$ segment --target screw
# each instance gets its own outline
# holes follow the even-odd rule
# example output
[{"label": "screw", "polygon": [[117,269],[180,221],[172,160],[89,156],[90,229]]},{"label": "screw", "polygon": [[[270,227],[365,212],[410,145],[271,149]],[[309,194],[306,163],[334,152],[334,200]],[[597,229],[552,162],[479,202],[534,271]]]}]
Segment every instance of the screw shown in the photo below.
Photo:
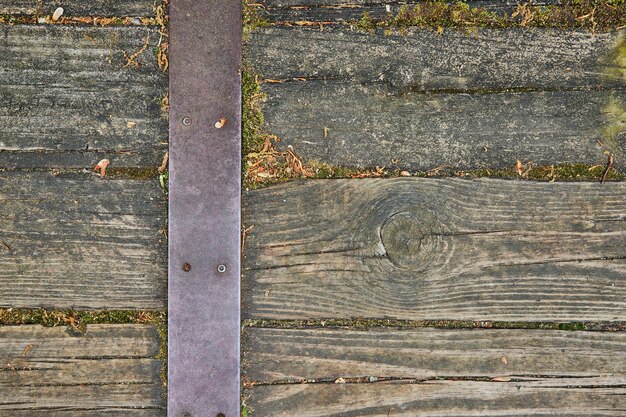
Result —
[{"label": "screw", "polygon": [[217,270],[219,273],[223,273],[227,271],[226,265],[220,264],[217,268]]},{"label": "screw", "polygon": [[182,120],[182,124],[186,126],[190,126],[192,123],[192,121],[190,117],[184,117]]},{"label": "screw", "polygon": [[185,272],[189,272],[191,269],[191,264],[189,263],[184,263],[182,267],[183,271]]}]

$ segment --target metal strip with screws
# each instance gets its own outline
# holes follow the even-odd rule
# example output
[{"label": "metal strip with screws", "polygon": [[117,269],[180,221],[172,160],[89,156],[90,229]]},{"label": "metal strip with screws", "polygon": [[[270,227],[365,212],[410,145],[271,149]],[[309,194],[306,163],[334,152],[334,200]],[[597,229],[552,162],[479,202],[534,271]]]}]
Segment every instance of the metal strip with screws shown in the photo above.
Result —
[{"label": "metal strip with screws", "polygon": [[169,86],[170,126],[168,333],[168,417],[238,417],[240,412],[240,256],[241,172],[241,0],[212,1],[170,0],[170,81]]}]

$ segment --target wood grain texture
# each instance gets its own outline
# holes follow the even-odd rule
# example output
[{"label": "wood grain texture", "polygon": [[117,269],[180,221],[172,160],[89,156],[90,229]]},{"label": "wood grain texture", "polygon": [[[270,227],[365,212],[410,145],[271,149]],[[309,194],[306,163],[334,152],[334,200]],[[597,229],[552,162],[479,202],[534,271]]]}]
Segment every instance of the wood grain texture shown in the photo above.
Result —
[{"label": "wood grain texture", "polygon": [[421,328],[406,329],[374,328],[367,330],[354,330],[343,328],[283,329],[269,328],[247,328],[244,333],[242,348],[244,355],[242,363],[246,380],[250,383],[270,383],[278,381],[333,380],[340,378],[360,378],[364,377],[423,380],[437,378],[479,378],[540,376],[544,378],[586,378],[602,376],[626,376],[626,359],[623,352],[626,348],[626,333],[491,329],[443,329]]},{"label": "wood grain texture", "polygon": [[622,32],[592,34],[588,32],[539,29],[476,30],[472,34],[462,30],[448,30],[441,34],[425,29],[412,29],[406,35],[386,36],[380,31],[373,34],[341,28],[320,29],[296,27],[269,27],[254,31],[245,48],[246,59],[263,78],[282,80],[294,78],[339,80],[360,83],[383,83],[393,93],[445,91],[480,91],[518,89],[554,89],[626,88],[626,79],[623,64],[618,58],[619,48],[624,42]]},{"label": "wood grain texture", "polygon": [[106,17],[110,16],[121,17],[150,17],[154,16],[154,2],[149,0],[42,0],[0,0],[0,14],[29,15],[51,15],[57,7],[63,7],[64,11],[64,16],[78,16],[82,17],[91,16]]},{"label": "wood grain texture", "polygon": [[626,145],[626,126],[621,119],[626,116],[620,112],[626,107],[626,92],[588,91],[574,91],[473,94],[416,94],[390,95],[383,86],[349,84],[331,81],[268,84],[263,90],[269,95],[263,109],[268,131],[281,138],[280,147],[291,147],[307,160],[315,160],[341,166],[371,167],[380,166],[399,169],[428,170],[443,166],[453,169],[513,168],[517,159],[540,165],[583,163],[591,165],[606,164],[606,151],[613,153],[620,167],[624,165]]},{"label": "wood grain texture", "polygon": [[[21,167],[26,168],[53,166],[84,167],[93,165],[105,154],[118,166],[158,166],[167,145],[167,120],[162,116],[161,101],[166,93],[167,77],[158,67],[154,50],[159,41],[159,36],[155,29],[140,27],[109,27],[105,28],[18,25],[2,27],[3,35],[0,41],[0,95],[4,98],[0,104],[0,164],[7,168]],[[142,49],[147,42],[146,50],[135,59],[138,66],[128,64],[124,54],[131,56]]]},{"label": "wood grain texture", "polygon": [[450,30],[440,35],[428,30],[415,30],[404,36],[373,35],[335,28],[322,31],[304,28],[281,27],[264,29],[254,32],[246,50],[249,62],[268,82],[262,86],[267,98],[263,106],[267,131],[280,137],[279,148],[291,147],[307,161],[320,161],[343,166],[369,167],[382,166],[401,169],[427,170],[442,166],[458,169],[509,168],[519,159],[542,165],[581,163],[592,165],[606,163],[606,151],[613,153],[621,170],[626,158],[626,78],[619,51],[623,49],[623,33],[594,34],[574,31],[542,30],[480,30],[473,34]]},{"label": "wood grain texture", "polygon": [[0,176],[0,306],[94,309],[159,309],[164,308],[166,295],[166,242],[164,234],[159,231],[166,225],[166,202],[157,180],[130,180],[101,178],[88,174],[56,177],[49,172],[4,172]]},{"label": "wood grain texture", "polygon": [[165,416],[165,407],[162,384],[160,377],[161,362],[155,358],[159,351],[159,336],[155,327],[146,325],[89,325],[85,334],[81,336],[71,336],[64,327],[46,328],[39,326],[0,327],[0,415],[11,416],[126,416],[138,417],[151,416]]},{"label": "wood grain texture", "polygon": [[410,384],[379,383],[361,384],[308,384],[261,386],[246,390],[247,404],[254,409],[255,417],[276,416],[323,417],[375,417],[422,416],[451,417],[467,416],[516,417],[562,416],[578,417],[623,416],[626,409],[626,398],[625,377],[613,377],[540,379],[533,378],[504,382],[436,380]]},{"label": "wood grain texture", "polygon": [[304,318],[373,318],[529,321],[609,321],[626,319],[626,244],[625,183],[535,183],[523,181],[400,178],[396,179],[338,180],[295,182],[247,193],[244,206],[246,227],[254,227],[247,236],[244,264],[243,318],[299,319]]}]

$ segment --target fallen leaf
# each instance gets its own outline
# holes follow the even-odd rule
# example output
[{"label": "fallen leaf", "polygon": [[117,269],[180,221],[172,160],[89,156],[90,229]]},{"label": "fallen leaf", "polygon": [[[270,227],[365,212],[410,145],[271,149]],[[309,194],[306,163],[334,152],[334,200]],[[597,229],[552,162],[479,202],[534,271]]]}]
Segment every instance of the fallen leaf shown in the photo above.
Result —
[{"label": "fallen leaf", "polygon": [[227,123],[227,119],[226,118],[221,118],[217,123],[216,121],[215,126],[218,130],[219,129],[223,128],[226,124]]},{"label": "fallen leaf", "polygon": [[523,165],[520,160],[516,160],[516,170],[519,176],[520,174],[520,177],[523,173]]},{"label": "fallen leaf", "polygon": [[137,124],[136,122],[132,121],[128,121],[127,123],[127,127],[130,128],[134,128]]},{"label": "fallen leaf", "polygon": [[94,167],[94,171],[100,171],[100,175],[101,177],[105,177],[107,168],[110,163],[111,162],[107,159],[103,159]]},{"label": "fallen leaf", "polygon": [[64,11],[65,10],[61,7],[58,7],[54,12],[52,16],[52,21],[56,21],[63,15]]},{"label": "fallen leaf", "polygon": [[400,176],[406,177],[410,177],[411,175],[409,171],[401,171],[400,174]]},{"label": "fallen leaf", "polygon": [[342,377],[338,378],[333,382],[336,384],[345,384],[346,382],[346,380]]},{"label": "fallen leaf", "polygon": [[498,382],[507,382],[511,381],[511,378],[509,377],[502,377],[498,376],[498,377],[491,378],[491,381]]},{"label": "fallen leaf", "polygon": [[501,362],[504,364],[508,364],[508,361],[506,357],[504,356],[501,357]]}]

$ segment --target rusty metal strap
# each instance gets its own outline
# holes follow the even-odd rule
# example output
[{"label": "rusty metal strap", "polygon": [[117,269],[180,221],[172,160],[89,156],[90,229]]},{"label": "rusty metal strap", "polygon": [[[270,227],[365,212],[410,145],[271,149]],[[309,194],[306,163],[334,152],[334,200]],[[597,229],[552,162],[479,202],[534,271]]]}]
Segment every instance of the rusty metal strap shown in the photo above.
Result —
[{"label": "rusty metal strap", "polygon": [[168,347],[168,417],[238,417],[240,396],[239,346],[240,324],[240,291],[241,89],[241,0],[170,0],[170,151],[169,218]]}]

